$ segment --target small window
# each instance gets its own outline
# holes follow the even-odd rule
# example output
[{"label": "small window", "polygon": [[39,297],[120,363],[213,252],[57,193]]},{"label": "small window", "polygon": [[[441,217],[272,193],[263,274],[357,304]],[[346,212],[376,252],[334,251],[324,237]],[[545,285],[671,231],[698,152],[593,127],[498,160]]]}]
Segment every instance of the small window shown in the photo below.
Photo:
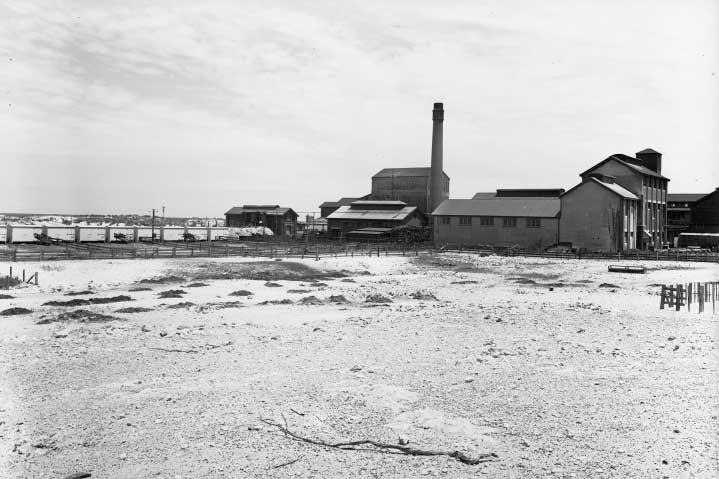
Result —
[{"label": "small window", "polygon": [[516,222],[516,218],[514,217],[504,217],[503,220],[503,227],[516,227],[517,223]]},{"label": "small window", "polygon": [[446,225],[450,225],[451,223],[451,217],[449,216],[445,216],[441,217],[441,224]]},{"label": "small window", "polygon": [[462,226],[470,226],[472,223],[472,217],[470,216],[460,216],[459,219],[459,225]]},{"label": "small window", "polygon": [[527,228],[540,228],[541,224],[541,222],[539,218],[527,218],[526,222],[527,226]]},{"label": "small window", "polygon": [[490,216],[481,216],[480,219],[480,226],[493,226],[494,224],[494,217]]}]

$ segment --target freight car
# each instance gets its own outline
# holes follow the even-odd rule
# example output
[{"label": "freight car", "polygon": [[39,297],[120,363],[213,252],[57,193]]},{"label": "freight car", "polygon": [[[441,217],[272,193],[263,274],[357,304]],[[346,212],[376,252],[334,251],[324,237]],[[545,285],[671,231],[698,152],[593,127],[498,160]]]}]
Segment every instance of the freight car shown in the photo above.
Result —
[{"label": "freight car", "polygon": [[[38,243],[37,236],[57,239],[63,242],[135,242],[151,239],[153,228],[144,226],[82,226],[48,225],[0,225],[0,244],[11,243]],[[214,227],[177,227],[168,226],[154,228],[155,240],[172,241],[185,241],[188,233],[197,241],[217,241],[233,236],[228,228]]]}]

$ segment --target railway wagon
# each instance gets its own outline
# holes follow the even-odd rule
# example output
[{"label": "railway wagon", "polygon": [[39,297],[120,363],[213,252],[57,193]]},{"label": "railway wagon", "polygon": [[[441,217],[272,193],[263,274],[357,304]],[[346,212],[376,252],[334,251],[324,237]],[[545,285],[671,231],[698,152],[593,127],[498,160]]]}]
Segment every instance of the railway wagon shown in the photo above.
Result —
[{"label": "railway wagon", "polygon": [[0,225],[0,244],[3,244],[7,242],[8,236],[8,226],[6,225]]},{"label": "railway wagon", "polygon": [[[136,241],[150,240],[153,236],[153,228],[149,227],[136,227]],[[154,230],[154,239],[156,240],[160,238],[160,227],[155,227]]]},{"label": "railway wagon", "polygon": [[210,241],[214,241],[226,238],[230,236],[230,232],[229,228],[220,228],[217,227],[213,228],[209,228],[209,237]]},{"label": "railway wagon", "polygon": [[121,241],[114,236],[117,234],[122,234],[126,236],[126,241],[131,242],[135,242],[135,227],[108,227],[108,242],[116,242]]},{"label": "railway wagon", "polygon": [[37,234],[39,235],[43,233],[43,226],[16,225],[11,226],[11,236],[10,241],[13,243],[31,243],[38,242],[34,235]]},{"label": "railway wagon", "polygon": [[69,242],[76,242],[76,227],[70,226],[46,226],[45,231],[46,235],[51,238]]},{"label": "railway wagon", "polygon": [[208,237],[208,227],[187,227],[186,232],[193,235],[197,241],[206,241]]},{"label": "railway wagon", "polygon": [[161,230],[161,239],[164,241],[181,241],[184,239],[185,227],[163,227]]},{"label": "railway wagon", "polygon": [[76,229],[76,242],[106,242],[107,229],[106,227],[84,226],[77,226]]}]

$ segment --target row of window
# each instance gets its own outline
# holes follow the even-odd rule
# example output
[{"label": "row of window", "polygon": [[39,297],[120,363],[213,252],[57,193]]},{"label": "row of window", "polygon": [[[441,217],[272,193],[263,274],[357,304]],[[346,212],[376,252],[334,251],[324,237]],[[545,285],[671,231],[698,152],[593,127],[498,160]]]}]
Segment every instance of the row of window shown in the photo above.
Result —
[{"label": "row of window", "polygon": [[[502,223],[502,227],[509,228],[517,227],[517,217],[501,217]],[[479,226],[494,226],[495,222],[495,217],[489,216],[479,216]],[[529,217],[526,220],[526,228],[541,228],[541,218]],[[473,216],[459,216],[459,226],[472,226]],[[441,224],[446,225],[450,225],[452,216],[441,216]]]}]

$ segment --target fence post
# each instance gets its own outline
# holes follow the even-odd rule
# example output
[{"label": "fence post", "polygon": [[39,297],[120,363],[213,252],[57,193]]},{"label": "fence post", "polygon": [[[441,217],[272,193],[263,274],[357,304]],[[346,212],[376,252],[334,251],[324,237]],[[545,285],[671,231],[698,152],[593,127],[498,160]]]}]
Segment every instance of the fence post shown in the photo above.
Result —
[{"label": "fence post", "polygon": [[666,286],[664,285],[662,285],[661,295],[660,304],[660,309],[663,310],[665,306],[665,300],[666,290]]},{"label": "fence post", "polygon": [[12,277],[13,268],[11,265],[9,268],[9,275],[11,279]]},{"label": "fence post", "polygon": [[37,287],[39,282],[38,278],[39,272],[36,272],[35,275],[35,284]]},{"label": "fence post", "polygon": [[23,283],[25,282],[26,278],[25,269],[23,269],[22,274],[22,279]]}]

